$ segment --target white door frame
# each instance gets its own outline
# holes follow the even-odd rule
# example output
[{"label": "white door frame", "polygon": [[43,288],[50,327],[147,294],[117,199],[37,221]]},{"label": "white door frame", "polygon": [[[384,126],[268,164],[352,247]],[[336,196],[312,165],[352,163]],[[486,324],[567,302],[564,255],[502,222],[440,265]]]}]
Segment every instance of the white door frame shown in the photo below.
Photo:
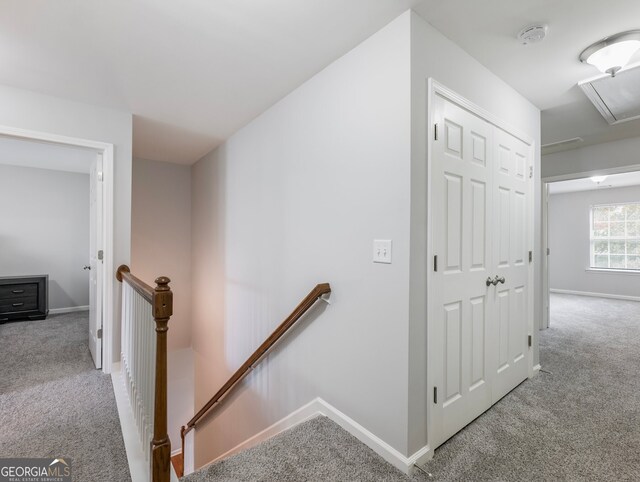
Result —
[{"label": "white door frame", "polygon": [[57,144],[94,149],[102,153],[103,157],[103,234],[102,245],[104,247],[103,293],[102,316],[103,322],[102,371],[107,374],[111,372],[113,361],[114,307],[113,281],[115,277],[115,272],[113,264],[114,228],[114,149],[113,144],[73,137],[0,125],[0,135]]},{"label": "white door frame", "polygon": [[[549,268],[547,255],[549,247],[548,214],[548,198],[547,194],[549,184],[554,182],[587,178],[598,175],[609,175],[640,171],[640,164],[634,164],[632,165],[619,167],[598,169],[593,170],[546,177],[541,179],[542,201],[542,224],[543,228],[542,235],[542,252],[546,259],[542,264],[541,269],[541,274],[543,282],[543,289],[542,298],[543,304],[542,311],[543,315],[540,321],[540,325],[539,329],[547,329],[550,325],[550,318],[548,309],[550,296]],[[552,252],[549,256],[553,256]]]},{"label": "white door frame", "polygon": [[[434,106],[434,97],[439,95],[519,139],[529,146],[531,167],[533,166],[535,150],[535,140],[517,129],[438,82],[431,77],[427,81],[427,201],[428,205],[427,214],[427,295],[427,393],[427,440],[431,455],[434,447],[432,415],[433,411],[433,383],[436,367],[430,356],[434,352],[431,345],[435,342],[433,334],[434,327],[431,320],[435,320],[434,306],[431,302],[434,296],[433,271],[431,264],[434,255],[433,224],[431,211],[433,204],[433,190],[432,181],[434,122],[435,111]],[[529,263],[528,283],[530,287],[528,295],[528,332],[533,338],[532,346],[528,350],[528,365],[529,377],[534,376],[534,355],[533,350],[537,345],[537,329],[534,330],[533,310],[535,297],[534,272],[534,263]],[[534,177],[529,177],[529,197],[527,209],[529,216],[528,246],[530,251],[534,251],[534,208],[535,188]]]}]

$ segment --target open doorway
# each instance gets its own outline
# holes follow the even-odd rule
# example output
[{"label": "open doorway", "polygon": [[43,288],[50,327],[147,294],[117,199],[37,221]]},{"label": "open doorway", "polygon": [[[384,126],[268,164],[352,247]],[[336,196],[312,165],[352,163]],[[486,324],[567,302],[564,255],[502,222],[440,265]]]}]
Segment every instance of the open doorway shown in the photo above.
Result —
[{"label": "open doorway", "polygon": [[584,296],[603,299],[640,301],[640,167],[633,166],[620,173],[620,169],[570,176],[560,179],[543,179],[543,248],[547,252],[543,265],[543,297],[545,304],[541,329],[547,329],[553,324],[552,307],[553,295]]},{"label": "open doorway", "polygon": [[2,212],[0,274],[7,295],[17,299],[4,303],[0,321],[29,321],[67,313],[82,312],[88,317],[89,351],[96,367],[110,373],[113,325],[112,300],[113,296],[109,277],[112,272],[111,253],[113,234],[113,187],[112,182],[113,148],[110,144],[0,127],[0,165],[4,199]]}]

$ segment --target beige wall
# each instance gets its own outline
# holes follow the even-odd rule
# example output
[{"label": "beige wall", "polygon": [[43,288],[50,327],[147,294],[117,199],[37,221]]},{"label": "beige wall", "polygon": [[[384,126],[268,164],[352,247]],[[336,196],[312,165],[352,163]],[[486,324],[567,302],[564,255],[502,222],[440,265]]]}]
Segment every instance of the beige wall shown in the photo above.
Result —
[{"label": "beige wall", "polygon": [[171,287],[174,294],[174,313],[170,321],[168,336],[168,347],[170,351],[190,347],[191,343],[191,260],[190,256],[191,244],[191,175],[189,166],[135,159],[133,163],[131,268],[134,274],[152,286],[155,278],[162,275],[167,276],[172,280]]}]

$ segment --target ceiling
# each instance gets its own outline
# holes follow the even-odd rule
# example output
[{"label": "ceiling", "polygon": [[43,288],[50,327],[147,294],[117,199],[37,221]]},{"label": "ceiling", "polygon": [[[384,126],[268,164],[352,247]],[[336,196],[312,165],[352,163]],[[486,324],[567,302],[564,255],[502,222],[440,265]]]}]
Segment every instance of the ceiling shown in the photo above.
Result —
[{"label": "ceiling", "polygon": [[[594,68],[577,61],[581,49],[609,34],[640,27],[640,3],[636,0],[483,0],[214,0],[28,0],[0,0],[0,83],[134,113],[134,157],[191,164],[289,92],[409,8],[413,9],[542,109],[542,144],[582,136],[584,145],[640,135],[640,120],[610,127],[575,84],[597,73]],[[548,22],[550,32],[544,43],[523,46],[514,38],[518,31],[530,22]]]},{"label": "ceiling", "polygon": [[288,93],[415,4],[418,0],[57,0],[0,0],[0,83],[134,113],[134,157],[191,164]]},{"label": "ceiling", "polygon": [[0,136],[0,164],[53,170],[89,174],[91,163],[96,157],[97,151],[91,149],[22,139],[4,136]]},{"label": "ceiling", "polygon": [[601,183],[596,183],[589,178],[571,180],[554,182],[549,184],[549,190],[550,194],[556,194],[583,191],[633,186],[640,186],[640,170],[633,172],[623,173],[608,175]]},{"label": "ceiling", "polygon": [[[426,0],[414,9],[432,24],[541,109],[543,145],[577,137],[583,138],[583,142],[567,146],[558,146],[550,152],[630,137],[640,136],[640,119],[610,127],[576,84],[580,81],[600,74],[594,67],[580,62],[578,57],[582,50],[604,37],[623,31],[640,28],[640,2],[636,0],[501,0],[475,1],[471,0]],[[515,39],[519,30],[527,25],[540,22],[548,24],[549,30],[545,40],[537,44],[522,45]],[[636,54],[632,62],[640,61],[640,54]]]}]

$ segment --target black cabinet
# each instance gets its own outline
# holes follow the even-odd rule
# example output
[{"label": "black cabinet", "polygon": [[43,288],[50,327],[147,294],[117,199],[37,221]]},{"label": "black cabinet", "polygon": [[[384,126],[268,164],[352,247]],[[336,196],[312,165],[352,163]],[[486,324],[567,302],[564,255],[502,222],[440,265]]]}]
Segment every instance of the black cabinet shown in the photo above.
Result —
[{"label": "black cabinet", "polygon": [[45,319],[48,314],[48,275],[43,275],[39,276],[0,277],[0,322],[24,320],[40,320]]}]

